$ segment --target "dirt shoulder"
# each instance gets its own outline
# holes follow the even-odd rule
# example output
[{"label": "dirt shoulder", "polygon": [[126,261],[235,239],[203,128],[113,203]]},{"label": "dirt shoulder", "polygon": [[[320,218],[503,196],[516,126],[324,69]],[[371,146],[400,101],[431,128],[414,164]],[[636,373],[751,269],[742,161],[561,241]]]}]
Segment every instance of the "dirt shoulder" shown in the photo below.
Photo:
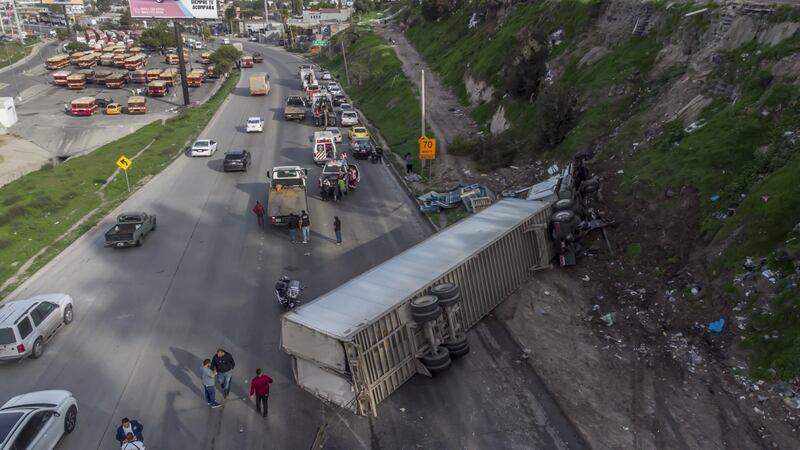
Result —
[{"label": "dirt shoulder", "polygon": [[473,170],[470,161],[466,158],[448,154],[447,149],[448,143],[460,135],[468,135],[476,130],[467,110],[460,103],[457,97],[447,88],[443,84],[439,76],[432,71],[423,58],[395,25],[392,23],[387,25],[379,25],[374,28],[377,33],[389,42],[394,41],[393,47],[398,58],[402,64],[404,73],[421,91],[421,71],[425,70],[426,116],[426,122],[438,139],[437,146],[438,156],[434,164],[437,180],[443,182],[464,181],[471,176]]}]

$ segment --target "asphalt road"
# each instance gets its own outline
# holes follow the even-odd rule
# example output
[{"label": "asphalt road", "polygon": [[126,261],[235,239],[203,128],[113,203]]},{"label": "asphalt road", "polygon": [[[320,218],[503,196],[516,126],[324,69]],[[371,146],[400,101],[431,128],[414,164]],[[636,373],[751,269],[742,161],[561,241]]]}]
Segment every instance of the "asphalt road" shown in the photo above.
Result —
[{"label": "asphalt road", "polygon": [[[311,244],[291,244],[284,229],[259,228],[251,209],[256,200],[266,201],[265,172],[274,165],[295,164],[312,167],[309,137],[314,129],[308,124],[286,123],[281,116],[283,98],[297,89],[297,57],[262,46],[273,90],[268,97],[247,97],[247,73],[202,136],[220,141],[220,151],[210,159],[182,157],[131,197],[119,210],[146,210],[158,215],[158,228],[139,249],[115,250],[102,247],[104,230],[113,223],[110,217],[52,261],[14,294],[16,298],[44,292],[66,292],[74,296],[76,320],[47,346],[41,359],[0,366],[0,401],[33,389],[66,388],[76,395],[80,409],[77,430],[61,441],[61,449],[115,448],[114,433],[120,417],[127,416],[143,421],[148,449],[308,449],[316,439],[327,448],[581,448],[583,444],[527,366],[518,359],[518,351],[500,326],[489,320],[470,333],[472,353],[439,379],[416,377],[381,405],[378,418],[362,418],[328,407],[294,384],[288,358],[279,348],[279,308],[271,288],[282,273],[303,280],[309,300],[416,243],[430,232],[386,166],[361,163],[362,181],[356,192],[340,203],[320,202],[314,189],[310,196]],[[226,348],[237,360],[232,393],[221,409],[210,410],[204,401],[198,373],[203,358],[210,357],[217,347]],[[274,379],[268,420],[260,419],[249,402],[247,381],[259,366]],[[246,148],[254,153],[253,165],[247,173],[221,173],[222,150]],[[258,115],[266,119],[264,134],[245,134],[242,128],[247,117]],[[344,246],[333,245],[332,215],[342,219]],[[315,180],[319,170],[313,167],[309,178]]]}]

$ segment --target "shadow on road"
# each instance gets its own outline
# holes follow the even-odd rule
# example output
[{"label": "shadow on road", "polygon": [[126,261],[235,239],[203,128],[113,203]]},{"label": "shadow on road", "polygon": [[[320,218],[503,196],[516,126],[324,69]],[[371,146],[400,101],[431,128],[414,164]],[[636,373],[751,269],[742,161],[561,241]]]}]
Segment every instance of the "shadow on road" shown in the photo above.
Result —
[{"label": "shadow on road", "polygon": [[165,367],[170,373],[176,379],[201,398],[204,398],[204,393],[200,388],[201,381],[198,374],[202,365],[202,358],[182,349],[170,347],[175,362],[173,363],[167,356],[162,355],[162,361]]}]

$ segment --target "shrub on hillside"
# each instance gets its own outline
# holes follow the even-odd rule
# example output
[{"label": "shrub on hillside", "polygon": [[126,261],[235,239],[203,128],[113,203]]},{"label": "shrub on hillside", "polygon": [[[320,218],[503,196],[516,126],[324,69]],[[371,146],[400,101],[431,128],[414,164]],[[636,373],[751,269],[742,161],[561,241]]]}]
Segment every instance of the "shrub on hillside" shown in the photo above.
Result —
[{"label": "shrub on hillside", "polygon": [[553,149],[561,143],[575,124],[577,99],[573,93],[568,87],[556,84],[543,90],[534,104],[535,114],[533,136],[534,148],[541,150]]},{"label": "shrub on hillside", "polygon": [[468,138],[461,135],[448,144],[448,152],[457,155],[464,156],[468,156],[478,165],[480,169],[489,171],[510,165],[514,160],[517,151],[523,144],[516,142],[507,135],[502,134],[500,135],[493,135],[488,138],[482,137]]}]

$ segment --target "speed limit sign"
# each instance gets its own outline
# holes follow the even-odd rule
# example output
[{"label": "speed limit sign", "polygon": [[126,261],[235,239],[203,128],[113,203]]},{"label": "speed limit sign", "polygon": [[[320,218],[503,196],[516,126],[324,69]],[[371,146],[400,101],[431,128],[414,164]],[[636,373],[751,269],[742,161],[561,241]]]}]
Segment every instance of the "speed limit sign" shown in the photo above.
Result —
[{"label": "speed limit sign", "polygon": [[434,160],[436,156],[436,138],[429,138],[423,135],[418,139],[419,147],[419,160]]}]

